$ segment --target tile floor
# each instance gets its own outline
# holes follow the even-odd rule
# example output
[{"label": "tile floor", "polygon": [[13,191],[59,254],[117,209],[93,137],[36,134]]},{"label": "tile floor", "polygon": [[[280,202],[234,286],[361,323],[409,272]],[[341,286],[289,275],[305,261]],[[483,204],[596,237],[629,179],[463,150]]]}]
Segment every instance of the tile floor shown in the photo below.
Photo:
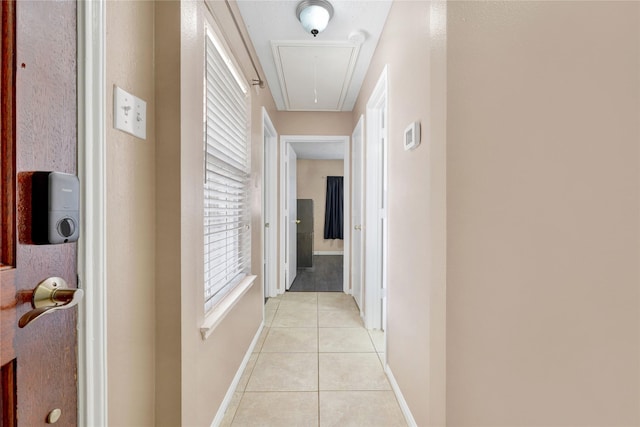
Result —
[{"label": "tile floor", "polygon": [[323,427],[327,426],[354,427],[374,426],[389,427],[407,425],[384,372],[382,363],[384,338],[382,333],[375,331],[369,333],[363,326],[353,298],[343,293],[317,292],[289,293],[269,299],[266,304],[265,328],[246,368],[223,420],[222,426]]}]

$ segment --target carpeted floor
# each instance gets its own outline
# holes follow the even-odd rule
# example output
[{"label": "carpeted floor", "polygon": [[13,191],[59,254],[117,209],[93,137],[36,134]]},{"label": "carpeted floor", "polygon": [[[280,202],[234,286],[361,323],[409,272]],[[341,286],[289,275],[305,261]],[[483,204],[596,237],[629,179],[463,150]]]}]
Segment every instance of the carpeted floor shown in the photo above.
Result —
[{"label": "carpeted floor", "polygon": [[295,279],[289,291],[292,292],[343,292],[343,255],[313,255],[313,269],[299,269]]}]

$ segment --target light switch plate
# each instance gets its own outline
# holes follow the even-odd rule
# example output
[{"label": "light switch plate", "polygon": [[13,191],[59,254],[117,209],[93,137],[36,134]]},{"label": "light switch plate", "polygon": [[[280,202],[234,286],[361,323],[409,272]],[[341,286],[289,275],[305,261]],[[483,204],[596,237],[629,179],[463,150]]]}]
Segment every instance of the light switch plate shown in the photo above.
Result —
[{"label": "light switch plate", "polygon": [[133,129],[133,134],[138,137],[142,139],[146,139],[146,102],[141,99],[134,97],[134,106]]},{"label": "light switch plate", "polygon": [[114,126],[115,128],[131,134],[142,139],[146,139],[146,102],[140,99],[118,87],[114,85]]}]

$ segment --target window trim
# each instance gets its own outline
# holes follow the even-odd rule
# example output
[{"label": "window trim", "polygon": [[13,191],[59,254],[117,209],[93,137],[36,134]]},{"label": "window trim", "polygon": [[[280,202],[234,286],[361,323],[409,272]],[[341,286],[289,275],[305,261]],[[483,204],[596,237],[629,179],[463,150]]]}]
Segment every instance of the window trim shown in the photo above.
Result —
[{"label": "window trim", "polygon": [[247,275],[220,300],[213,307],[207,314],[203,323],[200,328],[200,332],[203,340],[207,340],[216,328],[233,308],[255,283],[257,276],[255,275]]},{"label": "window trim", "polygon": [[[246,123],[246,139],[249,167],[247,173],[250,181],[251,173],[251,95],[249,91],[250,86],[243,76],[237,63],[231,54],[223,38],[219,36],[214,23],[206,22],[204,26],[203,49],[204,68],[203,91],[203,124],[206,126],[207,114],[206,110],[207,88],[206,76],[207,44],[209,39],[222,58],[239,87],[246,97],[246,115],[243,119]],[[234,284],[223,290],[224,294],[210,308],[206,308],[206,300],[202,300],[203,304],[200,309],[204,311],[204,320],[200,328],[202,339],[206,340],[217,326],[253,285],[256,281],[257,276],[251,274],[251,260],[248,264],[249,271]],[[247,186],[248,199],[251,200],[251,185],[248,181]],[[205,292],[205,282],[201,282],[203,297]],[[203,143],[206,144],[206,127],[203,136]],[[251,246],[251,229],[249,228],[249,241]],[[203,152],[205,163],[207,154]],[[249,247],[248,253],[251,254],[251,247]],[[204,173],[206,174],[206,167]]]}]

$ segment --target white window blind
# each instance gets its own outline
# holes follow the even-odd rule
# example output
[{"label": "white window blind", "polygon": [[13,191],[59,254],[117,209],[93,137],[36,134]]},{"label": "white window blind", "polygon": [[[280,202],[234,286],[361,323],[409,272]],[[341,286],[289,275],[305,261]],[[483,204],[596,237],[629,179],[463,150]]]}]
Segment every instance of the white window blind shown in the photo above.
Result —
[{"label": "white window blind", "polygon": [[207,33],[206,42],[205,79],[205,114],[204,137],[205,172],[204,195],[204,242],[205,314],[250,272],[250,234],[249,185],[250,163],[250,151],[248,137],[248,92],[228,55],[212,34]]}]

